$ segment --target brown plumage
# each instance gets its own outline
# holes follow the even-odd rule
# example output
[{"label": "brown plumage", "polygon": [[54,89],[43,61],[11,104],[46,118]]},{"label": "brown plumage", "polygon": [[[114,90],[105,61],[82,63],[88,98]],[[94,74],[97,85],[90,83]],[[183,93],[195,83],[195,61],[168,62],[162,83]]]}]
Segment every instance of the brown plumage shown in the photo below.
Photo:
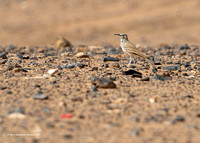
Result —
[{"label": "brown plumage", "polygon": [[133,61],[135,65],[134,57],[141,57],[148,61],[149,62],[154,66],[154,63],[151,61],[150,61],[149,57],[144,54],[136,48],[134,44],[131,43],[128,39],[128,38],[127,34],[115,34],[113,35],[117,35],[121,37],[120,41],[120,45],[123,51],[123,52],[127,53],[130,57],[130,60],[128,66],[130,65],[132,61]]}]

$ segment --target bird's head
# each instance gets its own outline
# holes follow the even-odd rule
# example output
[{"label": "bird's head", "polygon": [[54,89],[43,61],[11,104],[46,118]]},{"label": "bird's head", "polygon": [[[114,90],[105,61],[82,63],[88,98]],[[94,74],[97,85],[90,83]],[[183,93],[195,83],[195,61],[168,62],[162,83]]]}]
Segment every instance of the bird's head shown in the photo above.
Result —
[{"label": "bird's head", "polygon": [[128,38],[127,34],[113,34],[121,37],[121,39],[124,39],[128,40]]}]

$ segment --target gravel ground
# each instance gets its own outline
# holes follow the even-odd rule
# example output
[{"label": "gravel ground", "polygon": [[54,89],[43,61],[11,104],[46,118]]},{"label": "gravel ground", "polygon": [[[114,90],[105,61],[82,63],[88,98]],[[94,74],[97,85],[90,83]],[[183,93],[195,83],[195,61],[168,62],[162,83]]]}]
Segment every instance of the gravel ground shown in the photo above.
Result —
[{"label": "gravel ground", "polygon": [[86,45],[66,47],[50,45],[42,47],[31,46],[23,47],[12,45],[0,47],[0,110],[1,114],[0,119],[0,142],[22,143],[29,142],[35,143],[64,142],[84,143],[82,142],[100,143],[104,142],[111,143],[131,143],[135,142],[148,143],[196,143],[200,142],[200,77],[200,48],[196,45],[175,45],[162,44],[158,47],[140,46],[141,51],[151,56],[151,60],[155,62],[156,70],[144,60],[138,58],[136,64],[128,68],[127,66],[129,58],[121,51],[120,47],[108,46],[90,46]]}]

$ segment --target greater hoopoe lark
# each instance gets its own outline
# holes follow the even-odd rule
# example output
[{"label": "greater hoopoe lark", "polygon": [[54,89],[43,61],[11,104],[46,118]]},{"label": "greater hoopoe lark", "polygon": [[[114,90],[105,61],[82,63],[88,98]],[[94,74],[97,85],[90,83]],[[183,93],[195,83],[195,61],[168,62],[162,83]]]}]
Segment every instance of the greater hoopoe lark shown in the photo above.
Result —
[{"label": "greater hoopoe lark", "polygon": [[128,38],[127,34],[113,34],[121,37],[120,41],[120,45],[123,51],[124,52],[130,56],[130,60],[128,64],[128,68],[132,61],[133,61],[135,65],[135,62],[134,57],[141,57],[143,58],[152,64],[154,68],[154,63],[151,61],[150,61],[149,57],[144,54],[137,49],[134,44],[131,43],[128,39]]}]

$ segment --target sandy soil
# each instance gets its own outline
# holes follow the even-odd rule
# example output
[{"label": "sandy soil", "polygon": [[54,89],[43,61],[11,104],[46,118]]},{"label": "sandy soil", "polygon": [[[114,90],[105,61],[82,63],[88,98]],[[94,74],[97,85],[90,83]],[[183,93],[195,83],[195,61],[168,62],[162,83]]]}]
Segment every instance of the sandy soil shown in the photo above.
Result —
[{"label": "sandy soil", "polygon": [[170,0],[166,1],[160,0],[149,1],[143,0],[138,1],[136,0],[128,0],[124,1],[118,0],[107,0],[106,2],[102,0],[97,1],[85,0],[56,0],[58,1],[50,0],[49,2],[37,0],[24,1],[26,0],[10,1],[0,0],[1,3],[0,8],[0,17],[1,21],[0,26],[0,43],[4,45],[14,44],[17,45],[46,45],[54,42],[57,36],[62,35],[71,41],[75,45],[84,44],[88,45],[111,44],[116,46],[119,40],[111,36],[115,33],[127,33],[132,40],[137,44],[144,44],[152,46],[159,45],[160,43],[199,44],[200,39],[199,35],[200,31],[199,27],[200,21],[200,2],[197,0],[176,0],[178,1]]},{"label": "sandy soil", "polygon": [[[200,143],[200,70],[199,25],[200,21],[199,12],[200,2],[196,0],[168,1],[157,0],[153,2],[143,0],[139,2],[130,0],[125,2],[117,0],[100,1],[80,0],[66,1],[62,0],[52,1],[27,1],[19,0],[14,2],[0,0],[0,16],[1,20],[0,27],[0,110],[0,142],[4,143],[44,143],[57,142],[62,143],[66,142],[79,143],[134,143]],[[129,57],[123,53],[119,46],[119,37],[113,36],[114,33],[128,33],[130,40],[138,45],[140,50],[151,57],[157,70],[143,59],[137,59],[137,64],[127,67]],[[71,42],[64,45],[60,40],[55,39],[61,34]]]},{"label": "sandy soil", "polygon": [[[199,55],[200,51],[199,47],[185,46],[174,46],[166,47],[166,45],[158,50],[151,48],[140,48],[144,52],[154,56],[157,72],[153,72],[154,68],[143,60],[138,60],[136,65],[131,68],[127,68],[128,60],[126,55],[122,54],[120,49],[116,47],[89,46],[57,49],[54,47],[11,47],[6,47],[1,50],[8,54],[1,55],[0,65],[1,77],[0,87],[1,97],[1,123],[0,129],[2,142],[68,142],[137,142],[152,142],[156,143],[163,142],[199,142],[200,122],[200,90],[199,86],[200,82],[200,68]],[[116,88],[112,85],[90,80],[91,76],[109,79],[115,84]],[[142,78],[138,78],[137,74],[129,73],[131,75],[127,75],[129,70],[134,70],[142,74]],[[76,54],[83,50],[88,54],[78,58]],[[112,57],[120,61],[105,61],[105,57]],[[35,137],[25,137],[15,134],[31,134]],[[52,74],[48,74],[49,69],[56,69]],[[145,81],[141,81],[146,78],[150,80]],[[102,85],[109,88],[101,88]]]}]

